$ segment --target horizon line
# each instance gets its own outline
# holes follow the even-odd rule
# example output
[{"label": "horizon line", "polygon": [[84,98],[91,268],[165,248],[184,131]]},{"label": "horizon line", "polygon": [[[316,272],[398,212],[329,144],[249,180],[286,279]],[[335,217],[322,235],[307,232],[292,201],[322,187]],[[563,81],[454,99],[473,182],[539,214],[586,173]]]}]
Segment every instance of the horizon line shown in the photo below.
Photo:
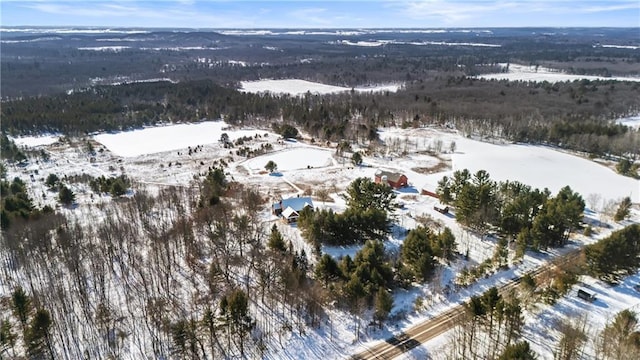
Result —
[{"label": "horizon line", "polygon": [[546,29],[550,28],[555,29],[621,29],[625,28],[632,29],[640,29],[640,26],[545,26],[539,25],[517,26],[472,26],[468,27],[452,26],[430,27],[181,27],[135,26],[85,25],[6,25],[0,27],[0,32],[2,29],[27,28],[65,28],[69,27],[85,29],[103,29],[107,28],[112,29],[181,29],[204,30],[227,30],[231,29],[254,30],[287,30],[291,29],[302,30],[325,30],[329,29],[352,30],[421,30],[444,29],[527,29],[531,28]]}]

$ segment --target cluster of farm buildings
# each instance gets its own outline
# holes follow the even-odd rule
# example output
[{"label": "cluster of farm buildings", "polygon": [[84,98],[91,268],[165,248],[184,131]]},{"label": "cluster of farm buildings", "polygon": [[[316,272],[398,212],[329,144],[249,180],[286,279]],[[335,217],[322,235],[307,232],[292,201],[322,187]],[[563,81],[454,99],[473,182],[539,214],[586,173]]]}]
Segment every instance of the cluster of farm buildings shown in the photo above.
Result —
[{"label": "cluster of farm buildings", "polygon": [[[272,204],[272,214],[277,216],[287,223],[292,223],[296,222],[302,211],[306,208],[314,209],[313,200],[309,195],[304,197],[296,196],[297,197],[284,198]],[[408,178],[405,174],[378,169],[374,176],[374,182],[386,184],[394,189],[400,189],[409,186]],[[434,188],[427,188],[426,186],[421,189],[421,194],[437,198],[439,198]],[[447,213],[450,209],[445,205],[437,202],[434,206],[435,210],[442,213]]]}]

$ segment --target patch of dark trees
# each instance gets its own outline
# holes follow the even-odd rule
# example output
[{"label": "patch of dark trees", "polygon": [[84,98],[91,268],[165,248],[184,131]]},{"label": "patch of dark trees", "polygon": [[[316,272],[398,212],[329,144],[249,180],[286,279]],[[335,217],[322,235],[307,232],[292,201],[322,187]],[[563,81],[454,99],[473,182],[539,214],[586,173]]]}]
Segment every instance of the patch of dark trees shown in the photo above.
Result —
[{"label": "patch of dark trees", "polygon": [[[496,70],[495,64],[513,62],[559,68],[572,73],[598,75],[638,75],[640,55],[633,49],[603,47],[598,45],[637,45],[637,30],[632,28],[606,29],[547,29],[519,28],[515,29],[491,29],[487,31],[453,31],[426,33],[371,33],[336,36],[321,35],[229,36],[214,32],[188,31],[171,32],[155,31],[150,33],[113,35],[105,43],[103,35],[69,34],[28,35],[7,32],[3,33],[3,53],[0,59],[2,78],[0,90],[4,98],[44,95],[96,85],[155,78],[170,78],[175,81],[210,79],[226,85],[242,80],[253,80],[267,78],[299,78],[350,87],[381,83],[417,80],[436,72],[457,72],[468,76]],[[338,40],[357,41],[387,41],[383,46],[367,47],[345,45]],[[484,43],[494,47],[451,46],[450,43]],[[80,48],[100,48],[106,45],[122,48],[101,51],[84,50]]]},{"label": "patch of dark trees", "polygon": [[584,249],[586,266],[589,273],[594,276],[612,283],[616,283],[620,281],[625,277],[635,273],[640,267],[640,225],[633,224],[614,232],[609,236],[591,245],[587,245]]},{"label": "patch of dark trees", "polygon": [[151,125],[222,118],[232,124],[253,124],[264,127],[281,118],[287,124],[303,129],[316,139],[361,141],[376,140],[378,126],[399,125],[406,127],[453,124],[467,135],[485,137],[502,137],[513,141],[548,144],[591,153],[620,155],[637,154],[638,132],[610,120],[640,110],[640,84],[631,82],[595,81],[584,80],[561,83],[540,83],[479,80],[462,76],[434,76],[407,83],[405,90],[394,93],[349,93],[323,96],[308,94],[297,98],[285,95],[250,94],[223,87],[209,80],[175,83],[163,82],[94,87],[81,92],[23,99],[4,102],[2,108],[3,131],[14,134],[31,134],[49,132],[80,134],[102,131],[119,131]]}]

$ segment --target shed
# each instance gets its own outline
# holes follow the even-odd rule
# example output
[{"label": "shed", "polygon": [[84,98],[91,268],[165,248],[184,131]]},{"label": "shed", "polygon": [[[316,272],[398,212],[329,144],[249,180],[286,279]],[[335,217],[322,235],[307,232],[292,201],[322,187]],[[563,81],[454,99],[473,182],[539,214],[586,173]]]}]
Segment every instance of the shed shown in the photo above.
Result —
[{"label": "shed", "polygon": [[577,294],[578,297],[586,301],[592,302],[595,301],[596,297],[594,292],[585,288],[579,288]]},{"label": "shed", "polygon": [[433,209],[443,214],[447,214],[449,211],[449,207],[439,202],[435,204],[434,205]]},{"label": "shed", "polygon": [[408,185],[408,178],[404,174],[382,170],[378,169],[374,175],[374,179],[375,183],[384,183],[386,178],[386,183],[392,187],[398,189],[404,187]]}]

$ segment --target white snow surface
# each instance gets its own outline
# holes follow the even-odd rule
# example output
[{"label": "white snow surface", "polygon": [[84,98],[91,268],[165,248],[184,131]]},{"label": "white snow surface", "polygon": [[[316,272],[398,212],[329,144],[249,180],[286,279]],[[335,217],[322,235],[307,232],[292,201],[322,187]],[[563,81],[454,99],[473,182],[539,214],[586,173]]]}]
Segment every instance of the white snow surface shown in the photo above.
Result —
[{"label": "white snow surface", "polygon": [[[611,322],[618,312],[628,309],[639,314],[640,308],[640,292],[634,289],[635,284],[640,283],[640,272],[628,277],[621,283],[615,286],[611,286],[589,277],[583,277],[582,282],[574,285],[570,291],[553,306],[546,306],[539,311],[526,317],[523,335],[530,343],[533,350],[543,359],[552,359],[557,344],[561,337],[556,325],[558,321],[567,319],[578,320],[586,316],[588,338],[590,339],[585,346],[585,356],[595,356],[592,339],[596,339],[597,333],[603,330],[607,323]],[[595,294],[596,299],[592,304],[577,297],[578,288],[586,288]]]},{"label": "white snow surface", "polygon": [[617,123],[637,129],[640,129],[640,114],[636,114],[638,115],[617,119],[616,121]]},{"label": "white snow surface", "polygon": [[[288,94],[293,96],[302,95],[308,92],[315,94],[327,94],[351,91],[351,88],[329,85],[297,79],[285,79],[281,80],[266,79],[257,81],[245,81],[241,82],[242,90],[247,92],[254,93],[268,92],[280,94]],[[354,91],[363,92],[371,92],[388,91],[395,92],[399,90],[400,85],[396,84],[390,84],[368,87],[363,87],[353,88]]]},{"label": "white snow surface", "polygon": [[[582,75],[568,74],[557,70],[540,67],[520,65],[511,63],[513,64],[509,64],[508,72],[504,73],[487,74],[479,75],[477,78],[513,81],[524,81],[541,82],[545,81],[553,83],[586,79],[587,80],[604,80],[627,81],[640,81],[640,77],[609,77],[586,75]],[[500,64],[505,68],[507,64]]]},{"label": "white snow surface", "polygon": [[[463,137],[457,134],[431,133],[426,129],[421,132],[414,131],[408,138],[440,137],[447,146],[452,140],[456,142],[456,152],[451,155],[452,163],[452,171],[429,175],[413,174],[409,175],[409,180],[418,186],[426,184],[436,184],[445,175],[450,175],[456,170],[468,169],[472,174],[479,170],[486,170],[494,181],[516,180],[539,189],[547,188],[554,194],[563,187],[568,185],[584,197],[590,194],[600,194],[604,200],[618,200],[629,195],[634,203],[640,201],[640,181],[619,175],[611,169],[590,160],[549,147],[520,144],[494,144]],[[380,138],[404,137],[407,133],[394,128],[380,131]]]},{"label": "white snow surface", "polygon": [[332,155],[332,151],[313,148],[303,148],[290,149],[272,153],[249,160],[246,164],[247,167],[254,171],[264,170],[264,166],[270,161],[274,161],[278,167],[278,171],[286,171],[302,169],[308,169],[308,167],[316,168],[329,166],[333,164]]},{"label": "white snow surface", "polygon": [[452,156],[454,170],[467,168],[473,173],[479,170],[487,170],[495,181],[516,180],[540,189],[547,187],[554,193],[567,185],[584,196],[594,193],[601,193],[604,199],[616,200],[630,195],[634,202],[640,201],[640,182],[632,178],[621,176],[610,169],[583,158],[544,147],[531,145],[517,144],[498,145],[462,138],[457,141],[459,151]]},{"label": "white snow surface", "polygon": [[48,135],[44,136],[30,136],[10,138],[18,145],[29,147],[35,147],[53,144],[59,140],[59,136],[55,135]]},{"label": "white snow surface", "polygon": [[128,49],[131,47],[129,46],[104,46],[100,47],[78,47],[78,50],[93,51],[108,51],[119,52],[123,50]]},{"label": "white snow surface", "polygon": [[601,47],[606,48],[612,48],[627,49],[631,49],[636,50],[640,49],[640,46],[628,45],[615,45],[611,44],[611,45],[606,44],[602,44]]},{"label": "white snow surface", "polygon": [[[96,135],[94,139],[105,146],[112,152],[120,156],[127,157],[133,157],[146,154],[150,154],[186,148],[189,146],[194,147],[198,145],[216,143],[220,138],[220,136],[228,126],[224,121],[208,121],[194,124],[182,124],[148,128],[118,133],[109,133]],[[255,134],[256,130],[242,130],[238,131],[228,132],[231,141],[243,136],[251,136]]]}]

